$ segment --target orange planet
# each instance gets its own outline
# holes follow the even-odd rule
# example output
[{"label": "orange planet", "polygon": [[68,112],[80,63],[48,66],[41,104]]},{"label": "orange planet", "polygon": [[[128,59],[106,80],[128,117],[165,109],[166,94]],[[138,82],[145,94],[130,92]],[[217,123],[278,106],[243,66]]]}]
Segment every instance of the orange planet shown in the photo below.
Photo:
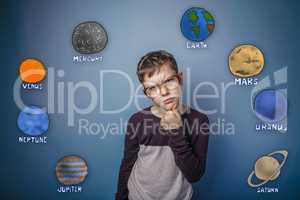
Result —
[{"label": "orange planet", "polygon": [[36,59],[30,58],[31,59],[26,59],[21,62],[19,69],[19,74],[22,81],[29,83],[36,83],[41,81],[45,78],[46,74],[46,70],[44,64],[40,61]]}]

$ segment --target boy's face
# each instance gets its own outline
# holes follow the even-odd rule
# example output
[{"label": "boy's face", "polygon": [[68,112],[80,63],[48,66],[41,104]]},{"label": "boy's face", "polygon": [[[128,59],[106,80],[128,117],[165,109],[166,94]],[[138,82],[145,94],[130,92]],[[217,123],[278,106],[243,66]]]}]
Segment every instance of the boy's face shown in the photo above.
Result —
[{"label": "boy's face", "polygon": [[182,73],[178,74],[170,67],[169,63],[167,63],[163,65],[150,76],[146,73],[144,77],[143,85],[145,90],[146,95],[149,96],[156,105],[165,110],[171,110],[174,106],[178,106],[180,102],[182,93],[181,89],[182,77]]}]

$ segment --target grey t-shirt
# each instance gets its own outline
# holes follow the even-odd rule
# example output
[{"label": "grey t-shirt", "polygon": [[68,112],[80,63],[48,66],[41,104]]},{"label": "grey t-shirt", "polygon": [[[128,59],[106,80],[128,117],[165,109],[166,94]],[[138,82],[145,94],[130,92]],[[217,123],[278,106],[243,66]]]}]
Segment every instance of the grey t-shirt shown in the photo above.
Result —
[{"label": "grey t-shirt", "polygon": [[208,141],[208,118],[203,114],[192,109],[188,112],[182,115],[183,127],[176,130],[167,131],[160,129],[159,122],[161,120],[150,112],[150,107],[135,114],[131,117],[128,123],[125,139],[124,156],[121,164],[119,176],[118,191],[116,195],[117,200],[123,199],[136,200],[186,200],[191,199],[193,191],[191,183],[199,180],[205,170],[205,166]]}]

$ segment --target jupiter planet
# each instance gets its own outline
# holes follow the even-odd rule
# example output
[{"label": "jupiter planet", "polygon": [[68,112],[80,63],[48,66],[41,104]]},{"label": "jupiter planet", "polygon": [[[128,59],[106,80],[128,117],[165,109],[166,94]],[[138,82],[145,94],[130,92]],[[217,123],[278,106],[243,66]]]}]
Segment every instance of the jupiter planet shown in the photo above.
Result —
[{"label": "jupiter planet", "polygon": [[88,168],[87,164],[81,157],[74,155],[69,155],[71,156],[66,156],[60,159],[57,164],[56,169],[56,174],[58,181],[64,185],[74,185],[82,183],[85,179],[88,173]]},{"label": "jupiter planet", "polygon": [[230,71],[231,71],[233,75],[240,77],[251,77],[259,74],[262,70],[264,66],[264,56],[260,49],[253,45],[247,44],[243,44],[245,45],[240,45],[234,48],[231,52],[229,56],[229,60],[228,62]]}]

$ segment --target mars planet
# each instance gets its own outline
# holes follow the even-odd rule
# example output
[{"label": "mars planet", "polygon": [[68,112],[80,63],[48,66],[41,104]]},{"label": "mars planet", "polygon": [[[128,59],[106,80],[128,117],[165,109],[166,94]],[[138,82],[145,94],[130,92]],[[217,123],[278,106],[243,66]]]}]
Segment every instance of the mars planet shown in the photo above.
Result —
[{"label": "mars planet", "polygon": [[256,46],[248,44],[244,44],[246,45],[240,45],[234,48],[231,52],[229,56],[229,68],[232,74],[239,77],[251,77],[259,74],[262,70],[264,66],[264,56],[261,50],[256,47]]}]

